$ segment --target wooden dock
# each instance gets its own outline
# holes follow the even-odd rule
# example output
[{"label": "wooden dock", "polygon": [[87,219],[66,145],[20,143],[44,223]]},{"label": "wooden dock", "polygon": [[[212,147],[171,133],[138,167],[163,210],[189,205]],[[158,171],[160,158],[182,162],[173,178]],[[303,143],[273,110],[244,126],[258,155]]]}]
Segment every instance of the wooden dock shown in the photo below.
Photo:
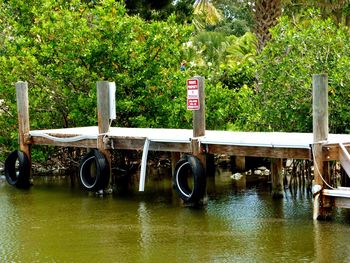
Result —
[{"label": "wooden dock", "polygon": [[108,82],[101,82],[97,83],[98,91],[98,126],[60,129],[30,130],[29,124],[27,84],[23,82],[16,83],[19,125],[20,145],[22,151],[30,157],[30,145],[49,145],[65,147],[79,147],[99,149],[110,162],[110,150],[143,150],[140,185],[140,190],[144,189],[145,169],[148,151],[166,151],[176,153],[188,153],[198,158],[205,168],[205,156],[209,154],[224,154],[244,157],[248,156],[272,158],[272,182],[274,190],[283,195],[282,168],[282,158],[312,160],[314,164],[314,193],[315,197],[314,208],[314,218],[326,218],[329,214],[329,208],[334,205],[350,208],[350,188],[333,188],[329,184],[328,163],[333,160],[340,160],[342,165],[349,174],[350,172],[350,134],[328,134],[328,107],[327,92],[327,78],[323,75],[316,75],[314,79],[314,133],[254,132],[211,131],[205,129],[205,121],[204,80],[200,77],[195,78],[199,82],[200,109],[193,111],[193,130],[185,129],[126,128],[122,127],[110,127],[110,110],[108,106],[110,95],[108,91]]},{"label": "wooden dock", "polygon": [[[239,132],[206,130],[205,135],[197,138],[205,153],[214,154],[227,154],[237,156],[245,156],[275,158],[302,159],[312,160],[313,133],[307,133],[262,132]],[[139,150],[143,150],[145,139],[150,141],[149,151],[162,151],[192,153],[191,143],[193,136],[193,130],[187,129],[168,129],[146,128],[129,128],[111,127],[105,135],[107,149]],[[96,148],[99,134],[97,125],[89,127],[83,127],[62,129],[40,130],[33,130],[29,132],[29,136],[27,142],[33,145],[50,145],[66,147],[73,147]],[[323,161],[339,160],[339,143],[345,144],[350,142],[350,135],[333,134],[329,134],[329,139],[324,145]],[[350,143],[347,148],[350,150]],[[67,140],[69,138],[73,139],[71,141]]]}]

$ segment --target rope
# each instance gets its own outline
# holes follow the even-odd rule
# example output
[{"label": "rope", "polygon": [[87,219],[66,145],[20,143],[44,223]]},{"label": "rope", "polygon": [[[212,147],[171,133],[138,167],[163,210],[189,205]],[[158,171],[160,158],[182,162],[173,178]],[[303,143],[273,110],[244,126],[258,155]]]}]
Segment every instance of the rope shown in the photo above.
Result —
[{"label": "rope", "polygon": [[52,136],[48,134],[41,132],[37,131],[39,132],[30,132],[30,136],[37,137],[43,137],[50,140],[57,142],[69,143],[70,142],[75,142],[87,139],[96,139],[96,136],[92,135],[81,135],[72,137],[64,138]]},{"label": "rope", "polygon": [[[53,136],[48,134],[41,131],[32,131],[30,132],[30,136],[35,137],[42,137],[51,140],[55,142],[68,143],[73,142],[77,142],[82,140],[91,139],[95,139],[103,135],[103,142],[105,142],[108,135],[109,135],[111,126],[113,120],[110,120],[108,128],[108,131],[105,133],[100,133],[96,135],[81,135],[70,137],[65,138]],[[97,147],[95,148],[98,148],[98,139],[97,142]]]},{"label": "rope", "polygon": [[[320,172],[318,165],[316,161],[315,155],[315,151],[314,147],[310,147],[312,148],[313,157],[314,167],[319,175],[321,179],[325,184],[325,185],[331,189],[335,189],[335,188],[328,184]],[[313,143],[316,144],[317,144],[325,142],[326,141],[322,141],[318,142]]]},{"label": "rope", "polygon": [[[107,140],[106,139],[108,136],[110,132],[111,125],[113,121],[111,118],[109,123],[107,132],[103,133],[99,133],[97,136],[97,139],[98,137],[103,135],[102,141],[104,142],[102,143],[106,143]],[[97,140],[96,144],[97,144],[96,148],[98,148],[98,139]]]}]

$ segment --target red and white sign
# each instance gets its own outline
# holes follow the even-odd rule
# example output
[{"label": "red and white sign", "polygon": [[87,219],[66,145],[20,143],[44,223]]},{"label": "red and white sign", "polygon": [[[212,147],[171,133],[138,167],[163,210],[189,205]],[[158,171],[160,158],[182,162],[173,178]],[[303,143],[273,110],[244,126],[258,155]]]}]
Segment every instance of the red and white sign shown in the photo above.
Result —
[{"label": "red and white sign", "polygon": [[199,110],[199,98],[187,98],[187,109],[190,110]]},{"label": "red and white sign", "polygon": [[198,80],[196,79],[189,79],[191,80],[187,80],[187,110],[199,110],[200,107],[199,102],[199,93]]}]

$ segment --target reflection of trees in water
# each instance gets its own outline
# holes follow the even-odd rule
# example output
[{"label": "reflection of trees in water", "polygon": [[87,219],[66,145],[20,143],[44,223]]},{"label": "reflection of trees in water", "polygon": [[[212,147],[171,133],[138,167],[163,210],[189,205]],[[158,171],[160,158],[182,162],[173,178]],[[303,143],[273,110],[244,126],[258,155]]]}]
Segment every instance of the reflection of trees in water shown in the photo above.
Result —
[{"label": "reflection of trees in water", "polygon": [[[306,190],[306,193],[311,195],[312,182],[314,174],[314,169],[313,162],[308,160],[287,160],[284,170],[284,185],[285,189],[289,189],[292,195],[296,195],[298,193],[302,193]],[[350,179],[337,161],[330,161],[329,164],[329,175],[330,181],[328,182],[331,186],[335,187],[342,186],[350,186]]]},{"label": "reflection of trees in water", "polygon": [[17,189],[12,187],[8,185],[1,185],[3,184],[7,184],[6,180],[5,182],[0,182],[0,249],[0,258],[2,262],[20,262],[21,260],[18,254],[23,250],[21,247],[21,238],[26,235],[26,229],[31,226],[28,224],[22,225],[23,221],[31,218],[30,213],[30,208],[33,200],[29,194],[27,194],[27,191],[17,191]]},{"label": "reflection of trees in water", "polygon": [[312,171],[312,162],[307,160],[286,160],[285,167],[283,172],[283,176],[284,188],[289,190],[292,196],[296,196],[298,193],[303,194],[306,190],[306,193],[311,193],[312,182],[313,178]]}]

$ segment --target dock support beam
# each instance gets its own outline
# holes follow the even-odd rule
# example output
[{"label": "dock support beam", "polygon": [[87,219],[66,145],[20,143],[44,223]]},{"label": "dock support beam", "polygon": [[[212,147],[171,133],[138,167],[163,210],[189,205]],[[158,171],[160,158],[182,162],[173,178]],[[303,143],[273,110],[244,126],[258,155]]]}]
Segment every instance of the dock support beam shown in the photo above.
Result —
[{"label": "dock support beam", "polygon": [[28,158],[30,163],[30,168],[31,166],[31,146],[28,142],[29,138],[30,124],[29,117],[29,113],[28,90],[28,82],[19,81],[15,84],[16,90],[17,109],[18,115],[19,142],[20,150],[22,151],[26,154]]},{"label": "dock support beam", "polygon": [[109,82],[107,81],[98,81],[97,84],[97,97],[98,129],[98,133],[99,133],[97,141],[97,148],[103,153],[107,160],[109,164],[110,170],[110,175],[108,176],[111,176],[111,156],[110,152],[105,146],[105,141],[106,135],[109,131],[110,126],[109,121],[110,117],[109,100],[110,93],[109,95]]},{"label": "dock support beam", "polygon": [[232,164],[236,171],[241,172],[247,171],[246,170],[246,157],[244,156],[231,156]]},{"label": "dock support beam", "polygon": [[181,156],[180,152],[171,152],[171,171],[172,173],[170,174],[174,174],[175,172],[175,167],[178,161],[180,160]]},{"label": "dock support beam", "polygon": [[313,218],[314,220],[321,219],[327,219],[330,215],[330,198],[322,195],[322,190],[325,186],[323,180],[329,182],[329,163],[323,161],[322,148],[323,144],[328,140],[328,78],[326,74],[313,75],[313,142],[314,142],[313,146],[314,174],[313,190],[314,194],[314,201]]},{"label": "dock support beam", "polygon": [[284,195],[283,190],[283,159],[279,159],[272,159],[271,162],[271,172],[272,192],[272,197],[275,199],[283,198]]}]

